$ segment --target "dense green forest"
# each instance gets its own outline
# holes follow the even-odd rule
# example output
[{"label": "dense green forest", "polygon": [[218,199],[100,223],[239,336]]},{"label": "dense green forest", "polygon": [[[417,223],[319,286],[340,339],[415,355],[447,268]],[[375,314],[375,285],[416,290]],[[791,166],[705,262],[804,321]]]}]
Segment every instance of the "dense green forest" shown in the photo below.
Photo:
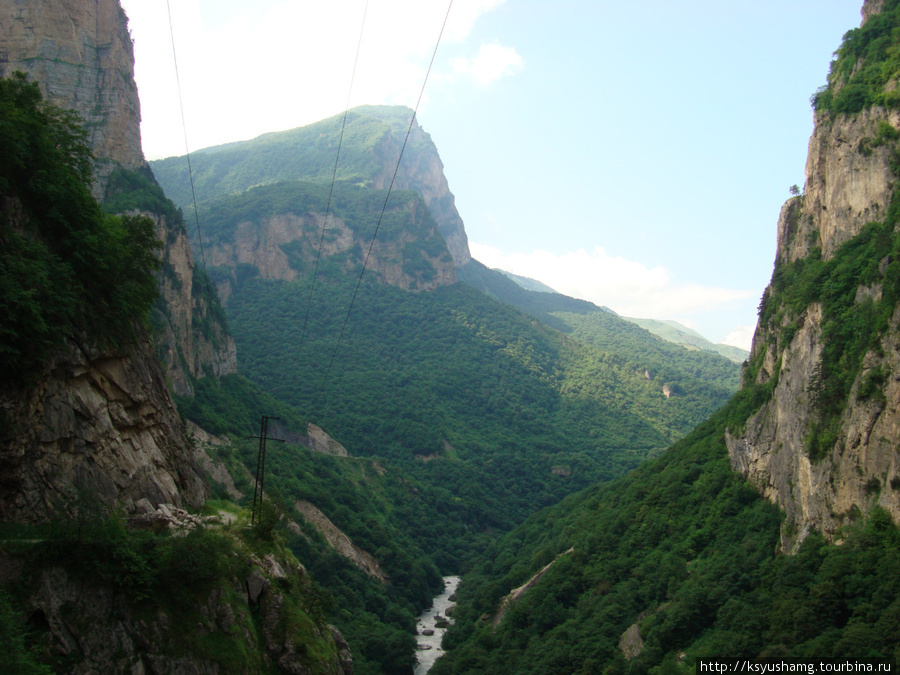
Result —
[{"label": "dense green forest", "polygon": [[123,344],[132,339],[156,297],[157,241],[153,222],[147,218],[106,216],[90,193],[92,158],[78,116],[45,103],[38,87],[19,73],[0,81],[0,242],[0,377],[7,382],[31,382],[53,349],[60,347],[65,340],[93,336],[100,344]]},{"label": "dense green forest", "polygon": [[[783,514],[730,469],[725,432],[739,433],[751,415],[770,399],[782,373],[779,362],[764,383],[758,376],[767,350],[760,347],[744,368],[743,386],[730,403],[656,459],[643,464],[624,478],[588,489],[542,511],[496,542],[460,587],[457,622],[445,640],[451,651],[436,666],[433,673],[689,673],[701,658],[800,659],[883,659],[895,665],[900,661],[900,531],[886,511],[873,505],[880,491],[900,489],[900,484],[869,481],[867,517],[857,507],[833,544],[812,531],[793,556],[779,550]],[[884,223],[870,223],[826,260],[816,239],[809,242],[809,255],[794,261],[779,260],[759,308],[759,333],[779,354],[799,330],[809,305],[818,302],[822,310],[822,354],[810,391],[816,414],[804,450],[815,463],[836,445],[841,418],[867,353],[883,356],[883,339],[900,300],[900,267],[898,263],[900,204],[895,190]],[[896,106],[896,92],[888,83],[897,75],[896,32],[900,22],[900,3],[891,0],[861,28],[848,32],[831,70],[829,84],[812,99],[822,125],[837,115],[854,114],[871,106]],[[860,382],[856,399],[884,406],[883,386],[892,374],[877,366]],[[864,139],[858,149],[863,155],[882,145],[896,147],[897,131],[882,121],[875,137]],[[541,580],[499,614],[504,596],[552,562]],[[798,195],[787,205],[788,232],[795,231],[804,197]],[[879,293],[861,298],[858,288],[877,287]],[[898,174],[896,156],[891,171]]]},{"label": "dense green forest", "polygon": [[337,342],[355,286],[337,266],[322,266],[301,347],[309,278],[276,283],[249,276],[232,293],[227,309],[245,375],[277,399],[295,406],[305,417],[326,429],[356,455],[390,458],[421,479],[449,488],[484,515],[483,527],[507,530],[529,513],[595,481],[615,477],[656,453],[726,401],[728,390],[692,378],[678,397],[665,398],[660,382],[650,379],[628,359],[583,345],[460,283],[425,294],[411,293],[363,278],[343,341]]},{"label": "dense green forest", "polygon": [[[314,238],[305,233],[281,247],[298,278],[291,282],[267,280],[256,266],[240,263],[210,269],[210,278],[229,289],[227,314],[240,355],[241,373],[271,396],[327,430],[355,455],[386,458],[423,482],[447,489],[465,514],[460,520],[475,531],[509,529],[531,512],[591,483],[617,476],[657,453],[724,403],[737,386],[738,367],[724,359],[673,346],[614,316],[594,330],[595,347],[570,337],[575,329],[550,313],[568,307],[596,313],[594,305],[558,295],[547,305],[500,275],[486,270],[490,282],[507,281],[505,294],[479,292],[472,284],[455,284],[420,294],[381,283],[371,272],[359,279],[360,249],[316,259]],[[219,199],[200,211],[208,247],[234,245],[237,225],[247,228],[277,214],[322,213],[327,207],[362,241],[369,241],[386,192],[340,182],[331,193],[326,186],[303,181],[283,181]],[[378,241],[405,236],[403,266],[448,255],[430,216],[415,193],[392,194]],[[427,549],[445,572],[457,571],[472,552],[466,542]],[[199,394],[195,403],[181,402],[186,414],[194,419],[208,393]],[[424,266],[414,273],[428,277]]]},{"label": "dense green forest", "polygon": [[623,319],[607,308],[597,306],[590,302],[554,293],[530,291],[510,282],[502,273],[489,269],[474,260],[458,270],[460,280],[484,292],[488,295],[536,317],[546,324],[586,344],[608,353],[615,354],[632,368],[648,370],[653,378],[675,385],[686,384],[696,377],[710,386],[711,393],[715,388],[732,394],[737,388],[740,377],[740,367],[711,353],[689,351],[682,346],[660,339],[635,324],[633,320]]},{"label": "dense green forest", "polygon": [[[658,458],[645,464],[625,478],[581,492],[533,516],[491,548],[461,587],[455,625],[444,641],[451,650],[435,667],[433,673],[647,673],[694,672],[696,659],[723,657],[770,658],[900,658],[900,532],[886,512],[876,509],[847,532],[842,546],[827,545],[817,533],[809,536],[796,556],[777,555],[781,513],[731,470],[724,441],[725,428],[733,428],[748,411],[735,402]],[[497,627],[491,624],[503,596],[555,559],[547,574],[510,608]],[[638,655],[628,661],[619,641],[632,623],[638,626],[643,646]]]}]

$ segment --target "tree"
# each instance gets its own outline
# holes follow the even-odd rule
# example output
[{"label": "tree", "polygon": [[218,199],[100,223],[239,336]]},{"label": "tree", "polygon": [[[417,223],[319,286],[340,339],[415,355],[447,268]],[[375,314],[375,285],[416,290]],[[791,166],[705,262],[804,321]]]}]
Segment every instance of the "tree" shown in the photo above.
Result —
[{"label": "tree", "polygon": [[24,74],[18,73],[0,81],[0,378],[26,384],[65,337],[77,337],[99,345],[123,344],[133,338],[136,322],[145,318],[158,291],[153,272],[160,267],[156,250],[161,246],[150,218],[107,216],[90,193],[93,159],[78,115],[45,103],[36,84],[29,82]]}]

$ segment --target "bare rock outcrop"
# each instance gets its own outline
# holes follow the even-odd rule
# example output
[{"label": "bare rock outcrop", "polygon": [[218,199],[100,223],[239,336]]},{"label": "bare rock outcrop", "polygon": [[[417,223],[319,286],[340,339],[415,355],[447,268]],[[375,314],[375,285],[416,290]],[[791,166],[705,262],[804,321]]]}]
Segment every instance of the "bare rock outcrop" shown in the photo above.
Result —
[{"label": "bare rock outcrop", "polygon": [[0,13],[0,51],[6,58],[0,65],[0,75],[8,75],[15,71],[23,71],[39,84],[48,100],[58,106],[75,110],[85,121],[92,148],[101,165],[97,169],[99,181],[95,194],[100,197],[104,193],[103,178],[115,163],[133,169],[144,163],[141,146],[139,98],[133,75],[134,55],[125,15],[117,0],[9,0]]},{"label": "bare rock outcrop", "polygon": [[635,623],[630,626],[620,637],[618,646],[627,661],[629,661],[639,656],[645,645],[644,641],[640,633],[640,629],[639,624]]},{"label": "bare rock outcrop", "polygon": [[411,129],[408,147],[421,148],[419,152],[412,151],[405,154],[394,179],[393,172],[403,139],[391,134],[386,135],[375,152],[385,160],[383,172],[374,177],[373,186],[378,189],[387,189],[393,177],[395,189],[414,190],[421,195],[439,226],[440,232],[444,237],[456,267],[461,267],[472,260],[463,221],[456,208],[454,195],[450,192],[449,185],[443,170],[443,164],[429,134],[415,121]]},{"label": "bare rock outcrop", "polygon": [[356,546],[348,536],[332,523],[329,518],[310,502],[303,500],[298,500],[294,506],[304,519],[313,525],[335,551],[350,561],[371,576],[384,583],[388,582],[388,577],[382,570],[379,563],[371,554]]},{"label": "bare rock outcrop", "polygon": [[890,167],[892,152],[890,144],[877,142],[885,124],[894,129],[900,128],[900,111],[874,107],[852,116],[817,113],[815,127],[809,144],[804,195],[788,201],[779,219],[777,256],[779,261],[792,261],[807,256],[813,246],[820,246],[824,260],[830,259],[841,245],[859,233],[866,223],[883,220],[890,204],[894,179]]},{"label": "bare rock outcrop", "polygon": [[163,272],[158,274],[160,298],[157,304],[157,351],[167,379],[176,394],[193,396],[191,377],[200,379],[208,375],[219,377],[237,372],[237,354],[235,345],[220,307],[215,287],[199,278],[188,237],[184,229],[167,222],[165,217],[153,216],[157,224],[157,234],[166,244],[163,250]]},{"label": "bare rock outcrop", "polygon": [[313,451],[340,457],[347,457],[349,454],[345,447],[331,437],[322,429],[313,423],[308,423],[307,431],[309,446]]},{"label": "bare rock outcrop", "polygon": [[202,504],[208,492],[192,456],[178,415],[149,341],[144,337],[135,344],[118,350],[100,350],[72,344],[58,352],[48,365],[45,377],[28,390],[10,389],[0,392],[0,409],[5,423],[0,438],[0,519],[30,522],[45,520],[84,490],[108,506],[123,505],[130,510],[136,500],[147,499],[154,505],[163,503],[196,508]]},{"label": "bare rock outcrop", "polygon": [[[845,349],[846,336],[830,338],[825,326],[842,319],[827,308],[825,289],[815,288],[816,301],[803,308],[785,305],[773,280],[761,305],[775,311],[762,310],[750,358],[756,382],[745,384],[772,386],[772,397],[738,430],[731,430],[725,438],[733,468],[748,478],[765,496],[785,510],[787,516],[782,528],[782,547],[793,551],[811,530],[839,540],[843,528],[879,505],[900,523],[900,307],[883,306],[891,257],[867,261],[868,273],[842,302],[892,317],[862,348],[861,361],[828,366],[856,374],[837,407],[824,408],[817,401],[829,339],[842,340],[837,346]],[[894,169],[900,126],[900,113],[875,106],[850,115],[820,110],[810,142],[804,195],[791,198],[782,209],[778,224],[776,269],[801,261],[816,266],[835,259],[837,251],[870,224],[886,221],[897,181]],[[868,0],[863,8],[864,23],[880,10],[883,2]],[[819,433],[827,422],[828,433],[817,438],[812,431]]]},{"label": "bare rock outcrop", "polygon": [[[207,248],[207,259],[210,266],[232,270],[232,277],[220,280],[217,291],[223,302],[227,302],[232,292],[238,266],[252,266],[263,279],[291,281],[299,277],[297,266],[312,268],[321,241],[321,257],[325,259],[340,254],[347,254],[360,264],[371,242],[352,230],[342,219],[330,215],[326,225],[324,214],[308,213],[304,214],[284,213],[267,217],[257,222],[246,221],[238,224],[232,237],[221,240]],[[385,283],[409,290],[427,291],[456,282],[456,275],[452,260],[440,256],[432,258],[416,249],[415,254],[423,256],[434,273],[429,277],[410,271],[407,265],[407,246],[435,233],[420,228],[402,231],[396,238],[376,238],[367,262],[367,269]],[[425,214],[415,213],[423,202],[414,200],[405,206],[411,213],[413,219],[421,224]]]}]

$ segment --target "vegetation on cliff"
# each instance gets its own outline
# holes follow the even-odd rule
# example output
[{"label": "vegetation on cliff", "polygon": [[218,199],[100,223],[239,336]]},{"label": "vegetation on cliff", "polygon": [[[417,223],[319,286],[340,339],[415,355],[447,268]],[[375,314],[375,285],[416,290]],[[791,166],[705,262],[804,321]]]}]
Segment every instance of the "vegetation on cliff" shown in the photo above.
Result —
[{"label": "vegetation on cliff", "polygon": [[[66,515],[41,527],[3,526],[0,553],[17,574],[9,587],[11,602],[0,596],[0,608],[14,632],[0,637],[0,652],[15,650],[22,662],[50,665],[48,672],[81,672],[84,666],[108,672],[125,672],[152,663],[160,669],[183,668],[231,673],[247,672],[270,673],[284,672],[285,658],[312,673],[333,673],[339,650],[324,621],[327,596],[289,552],[277,527],[279,512],[268,502],[252,528],[244,511],[232,525],[197,524],[198,516],[185,528],[166,529],[167,521],[158,521],[148,529],[134,529],[121,514],[106,512],[86,494]],[[16,605],[27,607],[30,630],[26,631],[11,608]],[[61,632],[77,639],[61,637]]]},{"label": "vegetation on cliff", "polygon": [[874,106],[900,108],[900,90],[897,86],[897,79],[900,74],[900,53],[896,50],[895,32],[900,24],[900,2],[896,0],[885,0],[880,11],[872,16],[860,27],[847,31],[831,65],[827,84],[813,95],[811,102],[816,111],[837,114],[853,114]]},{"label": "vegetation on cliff", "polygon": [[106,216],[90,193],[92,158],[78,116],[45,103],[36,84],[28,82],[22,74],[0,80],[0,308],[0,377],[9,382],[28,382],[45,361],[49,353],[67,338],[109,344],[119,344],[133,337],[136,323],[144,319],[158,293],[153,273],[158,267],[157,251],[160,245],[149,218]]},{"label": "vegetation on cliff", "polygon": [[[802,322],[805,310],[814,303],[822,304],[822,355],[810,390],[817,417],[810,434],[808,452],[812,460],[824,457],[836,443],[840,429],[840,423],[851,389],[861,370],[864,356],[872,350],[880,351],[882,339],[900,299],[900,234],[894,231],[900,212],[893,205],[885,223],[870,223],[855,237],[840,248],[830,260],[823,260],[819,249],[815,247],[807,257],[776,265],[771,284],[760,303],[759,324],[782,347],[789,342]],[[860,395],[884,398],[881,389],[887,374],[879,370],[870,374]],[[858,296],[859,287],[878,288],[878,293],[861,302]],[[760,386],[755,381],[757,367],[747,370],[746,387]]]}]

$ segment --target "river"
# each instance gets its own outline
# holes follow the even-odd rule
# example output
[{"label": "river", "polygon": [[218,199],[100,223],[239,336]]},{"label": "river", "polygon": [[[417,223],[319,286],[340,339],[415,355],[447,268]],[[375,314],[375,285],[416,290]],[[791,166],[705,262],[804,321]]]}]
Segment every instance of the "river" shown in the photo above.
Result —
[{"label": "river", "polygon": [[[416,641],[418,646],[417,655],[418,663],[414,671],[415,675],[424,675],[430,670],[437,658],[444,653],[441,647],[441,641],[446,629],[435,627],[439,616],[452,621],[447,615],[447,610],[456,604],[449,599],[456,592],[460,579],[457,575],[444,577],[445,588],[443,592],[434,598],[432,607],[425,611],[418,617]],[[433,635],[424,635],[423,631],[433,631]]]}]

